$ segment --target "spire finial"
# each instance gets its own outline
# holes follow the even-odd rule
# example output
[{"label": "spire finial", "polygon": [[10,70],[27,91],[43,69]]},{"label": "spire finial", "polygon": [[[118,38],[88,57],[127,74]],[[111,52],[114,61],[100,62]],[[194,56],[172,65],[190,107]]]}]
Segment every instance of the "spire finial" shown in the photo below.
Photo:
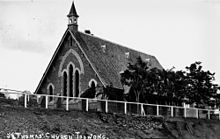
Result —
[{"label": "spire finial", "polygon": [[73,0],[71,8],[68,15],[66,16],[71,17],[72,16],[79,17],[76,11],[75,4],[74,6],[74,2]]},{"label": "spire finial", "polygon": [[79,16],[78,15],[76,11],[75,4],[74,6],[74,2],[73,0],[71,8],[68,15],[67,16],[69,20],[68,26],[71,30],[76,31],[78,30],[78,26],[77,21]]}]

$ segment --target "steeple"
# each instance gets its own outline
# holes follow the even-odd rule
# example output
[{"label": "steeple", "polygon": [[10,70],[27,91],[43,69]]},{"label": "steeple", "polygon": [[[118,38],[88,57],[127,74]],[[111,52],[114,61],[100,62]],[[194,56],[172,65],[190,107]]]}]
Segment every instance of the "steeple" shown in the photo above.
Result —
[{"label": "steeple", "polygon": [[78,31],[78,25],[77,21],[79,16],[78,15],[76,11],[75,4],[74,6],[74,2],[73,0],[71,8],[68,15],[67,14],[68,20],[68,27],[74,31]]}]

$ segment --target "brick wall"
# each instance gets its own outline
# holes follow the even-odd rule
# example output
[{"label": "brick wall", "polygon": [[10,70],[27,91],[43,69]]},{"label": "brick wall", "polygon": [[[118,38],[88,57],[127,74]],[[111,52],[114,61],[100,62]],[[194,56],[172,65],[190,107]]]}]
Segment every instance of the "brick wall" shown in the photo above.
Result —
[{"label": "brick wall", "polygon": [[[48,93],[47,88],[48,84],[52,83],[54,86],[54,92],[55,94],[62,93],[63,89],[63,81],[62,76],[59,75],[61,64],[62,62],[62,65],[61,72],[66,69],[68,72],[67,67],[69,63],[73,63],[75,66],[75,68],[78,68],[81,72],[82,70],[80,66],[80,62],[75,55],[74,55],[70,53],[69,55],[65,57],[65,56],[67,52],[71,50],[71,49],[75,51],[80,58],[83,64],[84,69],[84,73],[81,73],[80,75],[79,90],[80,94],[86,90],[88,88],[89,82],[91,79],[95,79],[100,86],[101,84],[101,83],[96,74],[80,49],[77,45],[73,38],[71,36],[69,32],[68,32],[64,39],[62,44],[50,67],[49,68],[48,72],[43,81],[42,84],[39,89],[39,92],[36,93],[46,94]],[[73,76],[73,80],[74,82],[74,78]],[[65,58],[65,60],[64,61],[64,56]],[[74,91],[74,86],[73,89]]]}]

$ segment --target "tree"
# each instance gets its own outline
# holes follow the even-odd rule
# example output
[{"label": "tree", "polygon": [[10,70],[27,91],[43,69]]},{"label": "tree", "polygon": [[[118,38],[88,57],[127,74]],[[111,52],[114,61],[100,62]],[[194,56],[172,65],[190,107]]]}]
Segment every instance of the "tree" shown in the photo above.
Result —
[{"label": "tree", "polygon": [[201,62],[196,62],[187,67],[186,68],[187,72],[186,75],[188,78],[188,85],[186,86],[188,91],[186,95],[189,100],[189,104],[196,103],[197,106],[201,105],[202,106],[211,104],[211,101],[209,100],[216,98],[217,91],[219,88],[217,84],[212,83],[215,79],[214,77],[215,73],[211,73],[210,71],[205,71],[202,69]]},{"label": "tree", "polygon": [[[4,89],[0,88],[0,98],[6,98],[5,94],[3,93],[4,91]],[[3,91],[3,92],[2,93],[2,91]]]},{"label": "tree", "polygon": [[[186,88],[185,87],[187,83],[186,80],[185,72],[183,71],[175,71],[173,70],[174,68],[166,70],[160,70],[156,68],[154,68],[147,71],[147,75],[150,75],[145,79],[149,82],[151,82],[151,83],[148,87],[149,89],[145,92],[148,92],[150,94],[155,94],[161,98],[163,99],[163,103],[171,103],[174,105],[173,101],[174,103],[179,102],[177,104],[181,103],[185,95]],[[152,91],[153,89],[153,93]]]},{"label": "tree", "polygon": [[122,73],[121,74],[121,81],[123,85],[127,85],[130,86],[135,95],[135,100],[136,102],[140,102],[140,96],[144,94],[146,90],[146,84],[145,80],[147,75],[146,76],[146,71],[149,70],[149,67],[147,62],[143,62],[141,58],[142,57],[138,57],[136,63],[134,64],[129,63],[127,69]]},{"label": "tree", "polygon": [[0,98],[6,98],[4,93],[0,93]]},{"label": "tree", "polygon": [[178,101],[179,100],[183,101],[186,97],[186,95],[188,91],[186,87],[188,84],[188,79],[186,75],[186,72],[181,70],[180,71],[176,71],[175,73],[174,86],[174,93],[173,91],[174,95],[174,99],[175,97]]},{"label": "tree", "polygon": [[[184,83],[185,79],[184,72],[180,71],[176,72],[173,71],[173,69],[169,70],[163,70],[156,68],[152,68],[148,67],[149,63],[145,62],[142,61],[141,57],[138,57],[136,63],[134,64],[129,63],[128,67],[127,68],[121,75],[121,81],[123,85],[128,85],[131,89],[130,91],[134,93],[129,93],[130,98],[135,98],[135,100],[129,100],[132,101],[148,103],[149,98],[155,97],[162,99],[165,103],[169,101],[168,100],[164,100],[169,98],[170,103],[174,98],[179,99],[180,99],[179,94],[184,91]],[[158,103],[157,99],[154,103]]]},{"label": "tree", "polygon": [[[127,68],[121,75],[121,81],[123,85],[127,85],[131,88],[130,91],[134,93],[129,93],[130,98],[135,98],[135,100],[129,100],[131,101],[142,102],[147,103],[148,98],[154,97],[160,99],[164,102],[167,103],[167,102],[171,103],[175,102],[175,104],[180,105],[183,101],[190,104],[196,104],[197,106],[202,105],[202,106],[209,105],[220,104],[220,95],[217,94],[217,92],[220,88],[218,85],[213,83],[215,74],[209,71],[205,71],[202,69],[201,62],[196,62],[192,64],[188,67],[186,67],[186,71],[178,70],[180,71],[174,71],[173,68],[169,70],[162,70],[155,68],[150,68],[148,63],[142,61],[141,57],[138,57],[136,63],[133,64],[129,63]],[[157,103],[157,99],[156,101],[153,103]],[[215,103],[212,101],[215,100]]]}]

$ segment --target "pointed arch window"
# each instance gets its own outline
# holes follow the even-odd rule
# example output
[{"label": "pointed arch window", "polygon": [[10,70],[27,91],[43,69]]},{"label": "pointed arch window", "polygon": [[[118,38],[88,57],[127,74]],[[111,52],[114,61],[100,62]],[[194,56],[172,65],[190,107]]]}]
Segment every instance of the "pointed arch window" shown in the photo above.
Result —
[{"label": "pointed arch window", "polygon": [[77,69],[75,72],[75,97],[79,97],[79,71]]},{"label": "pointed arch window", "polygon": [[96,86],[94,81],[92,81],[91,84],[91,88],[95,88]]},{"label": "pointed arch window", "polygon": [[96,88],[97,84],[97,81],[93,79],[92,78],[89,82],[89,87],[92,88]]},{"label": "pointed arch window", "polygon": [[48,90],[48,94],[50,95],[49,100],[49,102],[53,100],[54,90],[54,86],[50,83],[47,88]]},{"label": "pointed arch window", "polygon": [[73,67],[71,64],[69,67],[69,96],[72,97],[73,97]]},{"label": "pointed arch window", "polygon": [[67,96],[67,72],[65,70],[63,73],[63,96]]}]

